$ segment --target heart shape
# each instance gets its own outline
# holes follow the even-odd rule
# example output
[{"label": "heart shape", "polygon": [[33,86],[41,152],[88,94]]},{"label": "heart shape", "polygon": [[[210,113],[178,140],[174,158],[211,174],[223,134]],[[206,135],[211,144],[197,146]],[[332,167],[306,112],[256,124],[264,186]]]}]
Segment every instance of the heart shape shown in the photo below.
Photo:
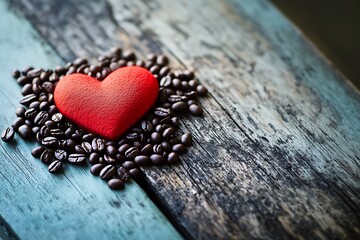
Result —
[{"label": "heart shape", "polygon": [[132,66],[117,69],[101,81],[84,74],[71,74],[64,77],[59,81],[55,89],[54,94],[55,105],[62,114],[75,124],[84,129],[110,140],[115,140],[139,120],[153,105],[157,98],[159,89],[158,82],[151,72],[141,67]]}]

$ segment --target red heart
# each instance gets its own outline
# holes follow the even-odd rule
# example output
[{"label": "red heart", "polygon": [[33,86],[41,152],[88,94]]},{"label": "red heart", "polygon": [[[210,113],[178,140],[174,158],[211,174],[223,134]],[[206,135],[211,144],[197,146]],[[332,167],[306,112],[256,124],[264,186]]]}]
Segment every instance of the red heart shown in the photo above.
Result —
[{"label": "red heart", "polygon": [[107,77],[103,81],[99,81],[85,74],[73,74],[63,77],[58,83],[54,92],[54,97],[55,103],[59,111],[66,117],[81,128],[99,135],[105,138],[112,140],[116,139],[138,121],[152,106],[156,100],[159,88],[156,78],[150,72],[144,68],[132,66],[121,68],[113,72]]}]

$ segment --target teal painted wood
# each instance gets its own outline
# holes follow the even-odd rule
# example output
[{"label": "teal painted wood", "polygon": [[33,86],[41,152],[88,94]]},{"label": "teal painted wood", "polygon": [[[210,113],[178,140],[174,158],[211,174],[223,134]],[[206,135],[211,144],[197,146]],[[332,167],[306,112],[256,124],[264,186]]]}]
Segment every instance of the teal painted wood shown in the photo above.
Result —
[{"label": "teal painted wood", "polygon": [[[20,137],[16,137],[16,142],[10,144],[0,143],[0,215],[7,223],[19,238],[24,239],[177,239],[181,238],[177,232],[136,183],[131,183],[126,186],[126,190],[121,192],[111,191],[103,181],[89,174],[89,168],[73,167],[67,167],[65,174],[55,175],[48,173],[46,166],[31,156],[30,151],[34,147],[33,143],[23,141]],[[0,122],[0,130],[11,124],[15,117],[14,112],[21,97],[20,89],[11,76],[11,71],[16,68],[21,68],[30,65],[47,68],[52,68],[62,62],[52,49],[42,40],[27,21],[17,15],[5,5],[4,1],[0,1]]]}]

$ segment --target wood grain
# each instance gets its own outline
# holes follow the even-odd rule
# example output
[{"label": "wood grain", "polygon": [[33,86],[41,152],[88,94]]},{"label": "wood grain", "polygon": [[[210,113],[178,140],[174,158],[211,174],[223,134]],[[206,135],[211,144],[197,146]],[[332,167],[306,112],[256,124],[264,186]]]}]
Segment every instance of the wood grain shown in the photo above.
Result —
[{"label": "wood grain", "polygon": [[119,45],[132,48],[141,54],[150,52],[164,53],[170,56],[174,67],[194,68],[200,81],[210,90],[209,97],[200,103],[206,110],[203,118],[184,118],[181,130],[192,132],[195,140],[194,144],[179,166],[146,169],[145,188],[159,203],[187,237],[199,239],[224,239],[247,238],[276,239],[317,239],[360,238],[360,157],[360,94],[321,55],[287,19],[265,0],[243,1],[165,1],[161,0],[143,1],[139,0],[125,1],[35,1],[15,0],[10,3],[25,15],[63,59],[68,61],[77,56],[95,56],[110,46]]},{"label": "wood grain", "polygon": [[[47,171],[47,167],[38,160],[33,158],[30,153],[35,144],[27,142],[16,136],[16,142],[11,144],[0,143],[0,224],[4,219],[13,232],[21,239],[158,239],[181,238],[177,232],[134,181],[126,187],[126,191],[118,192],[109,190],[106,184],[98,178],[91,175],[88,167],[67,167],[64,174],[52,175]],[[20,88],[10,75],[12,70],[16,68],[22,68],[30,64],[40,67],[50,68],[63,63],[53,50],[43,41],[29,23],[9,10],[4,2],[0,1],[0,22],[5,23],[0,25],[0,67],[0,130],[10,125],[15,118],[15,110],[21,97]],[[0,239],[10,239],[8,235],[0,225]]]}]

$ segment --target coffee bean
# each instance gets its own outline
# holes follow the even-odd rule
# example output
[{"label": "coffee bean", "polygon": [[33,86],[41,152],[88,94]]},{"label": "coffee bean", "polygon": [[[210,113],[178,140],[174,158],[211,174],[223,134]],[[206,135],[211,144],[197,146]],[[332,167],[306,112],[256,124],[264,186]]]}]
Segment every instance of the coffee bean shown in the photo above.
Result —
[{"label": "coffee bean", "polygon": [[185,96],[175,95],[171,95],[168,97],[168,101],[171,103],[176,103],[182,101],[186,101],[189,99]]},{"label": "coffee bean", "polygon": [[130,61],[132,61],[136,59],[135,55],[132,51],[128,50],[126,51],[124,51],[123,54],[122,58],[125,60]]},{"label": "coffee bean", "polygon": [[155,107],[154,114],[160,117],[166,117],[170,115],[171,113],[170,109],[161,107],[157,107],[156,109]]},{"label": "coffee bean", "polygon": [[175,117],[171,118],[171,124],[177,127],[178,125],[179,127],[180,122],[178,117]]},{"label": "coffee bean", "polygon": [[45,126],[49,127],[47,128],[52,128],[56,127],[56,123],[51,120],[47,120],[44,125]]},{"label": "coffee bean", "polygon": [[163,136],[164,139],[168,139],[169,138],[175,133],[175,129],[172,127],[168,127],[170,128],[165,129],[162,136]]},{"label": "coffee bean", "polygon": [[35,94],[29,94],[25,96],[21,99],[20,104],[22,104],[26,106],[29,106],[31,102],[35,101],[37,97]]},{"label": "coffee bean", "polygon": [[99,175],[101,179],[106,180],[106,179],[110,179],[115,173],[116,171],[115,167],[111,165],[108,165],[106,166],[101,170]]},{"label": "coffee bean", "polygon": [[74,149],[75,149],[75,153],[79,153],[83,154],[87,153],[85,151],[81,146],[82,145],[76,145]]},{"label": "coffee bean", "polygon": [[48,113],[49,115],[53,115],[57,113],[58,110],[57,109],[55,105],[50,105],[48,109]]},{"label": "coffee bean", "polygon": [[186,133],[182,135],[180,139],[182,144],[187,145],[185,146],[190,146],[192,141],[192,137],[190,133]]},{"label": "coffee bean", "polygon": [[70,154],[68,158],[68,161],[71,163],[78,163],[76,164],[84,163],[86,159],[85,155],[84,154],[80,154],[76,153],[74,154]]},{"label": "coffee bean", "polygon": [[52,121],[54,121],[56,123],[57,123],[61,122],[64,118],[62,114],[60,113],[54,113],[56,114],[52,115],[52,119],[51,117]]},{"label": "coffee bean", "polygon": [[59,172],[62,168],[62,162],[58,160],[56,160],[52,162],[48,167],[48,169],[50,173],[54,173]]},{"label": "coffee bean", "polygon": [[39,109],[42,111],[47,110],[49,106],[49,103],[47,102],[41,102],[39,106]]},{"label": "coffee bean", "polygon": [[139,152],[138,148],[134,147],[129,148],[125,153],[125,156],[128,158],[135,158],[139,153]]},{"label": "coffee bean", "polygon": [[169,61],[167,57],[163,55],[159,55],[156,59],[156,63],[159,65],[166,65],[170,62]]},{"label": "coffee bean", "polygon": [[156,117],[152,119],[152,123],[154,126],[159,124],[160,123],[160,119]]},{"label": "coffee bean", "polygon": [[151,141],[154,143],[160,143],[162,139],[160,133],[156,132],[153,132],[151,135]]},{"label": "coffee bean", "polygon": [[113,158],[107,155],[104,155],[103,160],[104,158],[105,163],[110,164],[115,164],[117,162],[116,159]]},{"label": "coffee bean", "polygon": [[73,61],[73,64],[78,67],[81,65],[86,64],[88,63],[87,59],[80,57],[76,59]]},{"label": "coffee bean", "polygon": [[147,155],[151,154],[153,150],[151,149],[153,149],[153,145],[151,144],[146,144],[141,150],[141,154],[146,155]]},{"label": "coffee bean", "polygon": [[134,178],[139,178],[141,174],[140,170],[138,169],[140,168],[134,168],[129,170],[130,175]]},{"label": "coffee bean", "polygon": [[140,156],[136,156],[134,159],[134,162],[138,165],[140,166],[147,165],[150,161],[149,157],[145,155],[138,155]]},{"label": "coffee bean", "polygon": [[41,127],[39,133],[41,137],[45,137],[50,136],[50,128],[47,126],[45,125]]},{"label": "coffee bean", "polygon": [[208,91],[207,90],[203,85],[199,85],[196,87],[196,91],[201,95],[203,95],[207,94]]},{"label": "coffee bean", "polygon": [[95,138],[95,140],[94,138],[92,142],[91,146],[92,144],[92,149],[97,152],[102,152],[105,148],[105,143],[103,139],[99,138]]},{"label": "coffee bean", "polygon": [[87,133],[89,134],[84,134],[82,138],[82,140],[88,142],[92,142],[92,140],[96,137],[95,134],[91,133]]},{"label": "coffee bean", "polygon": [[25,116],[25,114],[24,116],[26,109],[24,107],[20,107],[16,110],[16,114],[18,117],[22,117],[21,118]]},{"label": "coffee bean", "polygon": [[18,80],[16,80],[19,85],[24,85],[31,82],[31,79],[26,76],[22,76],[20,77],[16,79]]},{"label": "coffee bean", "polygon": [[35,117],[34,122],[36,125],[42,125],[47,121],[49,117],[48,113],[44,111],[40,111]]},{"label": "coffee bean", "polygon": [[12,124],[13,129],[14,127],[14,130],[18,130],[19,127],[25,123],[25,119],[21,117],[20,117],[16,118],[16,119]]},{"label": "coffee bean", "polygon": [[189,106],[189,110],[191,114],[198,116],[202,114],[203,112],[202,108],[195,104],[193,104]]},{"label": "coffee bean", "polygon": [[180,89],[181,87],[181,80],[176,78],[172,80],[172,84],[175,89]]},{"label": "coffee bean", "polygon": [[93,175],[98,176],[103,168],[104,168],[105,165],[100,163],[93,165],[90,169],[90,171]]},{"label": "coffee bean", "polygon": [[139,134],[135,132],[134,133],[130,133],[126,135],[126,139],[130,141],[134,141],[138,140],[139,136]]},{"label": "coffee bean", "polygon": [[[122,167],[126,168],[128,170],[136,167],[136,164],[134,162],[130,161],[126,161],[122,163]],[[136,159],[138,157],[140,157],[138,156],[136,157],[134,158]]]},{"label": "coffee bean", "polygon": [[66,151],[61,149],[58,149],[54,151],[54,156],[57,160],[61,161],[65,161],[66,160],[68,155]]},{"label": "coffee bean", "polygon": [[128,144],[122,144],[119,148],[118,150],[120,154],[125,155],[125,153],[131,146]]},{"label": "coffee bean", "polygon": [[97,164],[99,161],[100,155],[101,154],[97,153],[94,152],[90,154],[89,158],[89,162],[92,164]]},{"label": "coffee bean", "polygon": [[11,141],[14,137],[15,132],[13,127],[8,127],[2,132],[1,137],[2,141],[7,142]]},{"label": "coffee bean", "polygon": [[173,104],[172,103],[171,109],[175,111],[181,111],[187,108],[187,104],[185,102],[179,101],[181,102],[177,102]]},{"label": "coffee bean", "polygon": [[186,148],[183,144],[179,143],[181,144],[175,144],[172,148],[173,151],[177,153],[181,153],[185,152]]},{"label": "coffee bean", "polygon": [[165,129],[163,125],[160,124],[155,127],[155,131],[160,134],[162,134]]},{"label": "coffee bean", "polygon": [[12,73],[12,77],[15,78],[19,78],[20,76],[20,71],[18,70],[14,70]]},{"label": "coffee bean", "polygon": [[169,164],[173,164],[178,162],[179,157],[178,156],[175,152],[172,152],[168,154],[167,161]]},{"label": "coffee bean", "polygon": [[153,146],[153,152],[158,154],[162,154],[164,150],[161,144],[157,144]]},{"label": "coffee bean", "polygon": [[58,142],[57,138],[53,137],[44,137],[46,138],[42,139],[41,143],[44,147],[49,148],[54,148],[58,147]]},{"label": "coffee bean", "polygon": [[92,150],[92,145],[88,142],[83,142],[82,144],[81,142],[81,147],[84,151],[85,153],[90,154]]},{"label": "coffee bean", "polygon": [[38,113],[38,112],[35,108],[31,108],[27,110],[26,109],[24,116],[25,114],[25,118],[29,120],[31,120],[35,118],[35,117]]},{"label": "coffee bean", "polygon": [[163,156],[159,154],[152,154],[150,157],[151,162],[156,165],[161,164],[164,160]]},{"label": "coffee bean", "polygon": [[39,147],[34,147],[36,148],[32,149],[31,153],[33,157],[37,158],[41,158],[40,157],[45,150],[46,149],[42,146],[37,146]]},{"label": "coffee bean", "polygon": [[123,167],[119,167],[117,170],[117,174],[119,179],[120,179],[124,182],[128,181],[130,177],[130,174],[128,170],[127,169]]},{"label": "coffee bean", "polygon": [[75,141],[71,139],[67,139],[66,142],[66,150],[73,151],[76,145]]},{"label": "coffee bean", "polygon": [[120,179],[114,178],[116,179],[110,179],[107,184],[109,185],[107,186],[111,189],[115,190],[119,190],[124,188],[124,182]]},{"label": "coffee bean", "polygon": [[50,150],[46,150],[41,154],[40,158],[41,162],[45,163],[46,164],[50,164],[52,160],[53,156],[53,152]]},{"label": "coffee bean", "polygon": [[27,125],[23,125],[18,128],[18,133],[20,136],[22,138],[26,140],[26,139],[30,139],[33,136],[31,128]]},{"label": "coffee bean", "polygon": [[112,156],[110,157],[115,157],[118,152],[116,148],[112,145],[110,145],[106,147],[106,151],[105,151],[107,155]]},{"label": "coffee bean", "polygon": [[34,93],[33,92],[32,89],[32,84],[28,83],[24,85],[21,91],[21,94],[24,96],[30,94]]},{"label": "coffee bean", "polygon": [[165,141],[161,143],[162,146],[165,151],[170,151],[172,148],[172,146],[169,142]]},{"label": "coffee bean", "polygon": [[40,68],[36,68],[34,69],[33,69],[29,71],[28,71],[26,75],[30,78],[32,78],[39,77],[40,75],[44,70]]},{"label": "coffee bean", "polygon": [[146,132],[151,132],[153,129],[153,124],[149,121],[142,121],[141,124],[142,131],[143,130]]},{"label": "coffee bean", "polygon": [[40,131],[40,127],[38,126],[36,126],[32,128],[32,131],[34,134],[35,135]]},{"label": "coffee bean", "polygon": [[60,138],[64,136],[64,132],[60,129],[50,129],[50,135],[57,138]]}]

